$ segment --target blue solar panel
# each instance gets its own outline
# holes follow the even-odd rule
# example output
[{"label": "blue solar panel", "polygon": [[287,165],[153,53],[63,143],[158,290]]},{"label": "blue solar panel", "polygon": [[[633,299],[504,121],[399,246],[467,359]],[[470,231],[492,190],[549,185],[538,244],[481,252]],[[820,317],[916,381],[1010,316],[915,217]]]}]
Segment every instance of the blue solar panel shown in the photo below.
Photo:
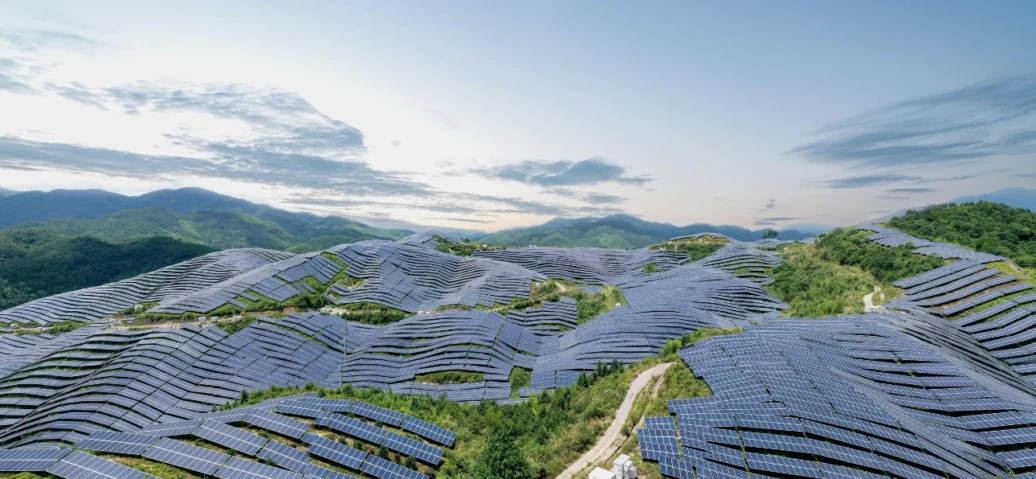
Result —
[{"label": "blue solar panel", "polygon": [[336,463],[351,469],[359,470],[364,459],[368,457],[367,453],[312,433],[308,433],[302,438],[309,445],[309,453],[313,455]]}]

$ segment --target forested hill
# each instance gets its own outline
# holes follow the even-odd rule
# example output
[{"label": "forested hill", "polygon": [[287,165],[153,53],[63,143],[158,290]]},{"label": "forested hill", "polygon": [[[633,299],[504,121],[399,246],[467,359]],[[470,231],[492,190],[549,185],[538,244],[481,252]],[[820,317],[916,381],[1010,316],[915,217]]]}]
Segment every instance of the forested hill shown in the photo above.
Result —
[{"label": "forested hill", "polygon": [[37,223],[57,219],[96,219],[124,211],[154,208],[163,208],[182,215],[191,215],[203,212],[237,213],[256,218],[281,228],[294,236],[308,239],[327,234],[362,234],[370,238],[399,239],[413,232],[406,230],[394,230],[374,228],[362,223],[335,216],[322,217],[314,214],[292,212],[258,204],[199,188],[184,188],[173,190],[160,190],[138,196],[127,196],[100,190],[55,190],[47,192],[33,191],[19,193],[7,196],[0,195],[0,227],[29,223]]},{"label": "forested hill", "polygon": [[935,205],[918,211],[911,211],[888,222],[887,226],[924,239],[960,244],[980,251],[1010,258],[1021,267],[1036,268],[1036,212],[1023,208],[1013,208],[1005,204],[981,201],[972,203]]},{"label": "forested hill", "polygon": [[[648,222],[628,215],[613,215],[600,218],[556,219],[538,226],[500,231],[479,238],[479,242],[508,246],[526,246],[532,244],[543,246],[624,248],[635,248],[646,247],[679,236],[709,232],[722,234],[741,241],[751,241],[762,239],[768,229],[752,230],[736,226],[724,225],[696,224],[680,227],[665,223]],[[779,231],[780,239],[795,240],[813,236],[813,234],[792,230]]]},{"label": "forested hill", "polygon": [[85,236],[69,237],[43,229],[20,229],[16,230],[0,230],[0,310],[35,299],[63,292],[125,279],[214,251],[209,247],[165,237],[151,237],[120,243],[116,243]]}]

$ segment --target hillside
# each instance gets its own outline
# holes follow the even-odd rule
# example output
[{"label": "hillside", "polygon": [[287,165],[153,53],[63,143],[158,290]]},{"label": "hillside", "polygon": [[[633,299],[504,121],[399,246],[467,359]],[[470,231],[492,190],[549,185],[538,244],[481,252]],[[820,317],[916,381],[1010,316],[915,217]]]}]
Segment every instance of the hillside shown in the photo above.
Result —
[{"label": "hillside", "polygon": [[[649,222],[627,215],[613,215],[599,218],[593,217],[574,219],[555,219],[538,226],[505,230],[478,238],[484,243],[508,246],[526,246],[532,244],[543,246],[621,248],[628,249],[645,247],[662,242],[674,237],[708,232],[722,234],[739,241],[752,241],[761,239],[767,230],[750,230],[737,226],[725,225],[695,224],[679,227],[666,223]],[[780,239],[791,240],[803,239],[814,235],[793,230],[780,231]]]},{"label": "hillside", "polygon": [[120,280],[190,259],[214,251],[208,247],[163,237],[152,237],[120,243],[114,243],[88,237],[68,237],[43,229],[22,229],[18,230],[0,230],[0,309],[5,309],[37,298]]},{"label": "hillside", "polygon": [[921,238],[958,244],[983,252],[1012,258],[1019,266],[1036,269],[1036,213],[1026,208],[1013,208],[1005,204],[981,201],[974,203],[935,205],[918,211],[911,211],[888,222],[887,226]]},{"label": "hillside", "polygon": [[45,222],[56,219],[96,219],[122,211],[155,208],[162,208],[184,215],[206,212],[238,213],[258,218],[272,224],[305,241],[322,234],[342,234],[365,235],[372,238],[399,239],[412,232],[408,230],[392,230],[373,228],[365,224],[339,217],[324,217],[307,213],[297,213],[257,204],[199,188],[184,188],[175,190],[160,190],[138,196],[127,196],[100,190],[54,190],[49,192],[31,191],[4,197],[0,194],[0,227],[29,223]]}]

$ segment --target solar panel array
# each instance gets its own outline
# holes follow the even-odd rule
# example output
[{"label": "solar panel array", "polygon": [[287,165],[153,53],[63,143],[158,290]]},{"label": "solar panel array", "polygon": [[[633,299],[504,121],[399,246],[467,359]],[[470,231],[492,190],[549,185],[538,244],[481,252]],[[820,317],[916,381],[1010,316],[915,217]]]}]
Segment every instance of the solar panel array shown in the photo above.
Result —
[{"label": "solar panel array", "polygon": [[543,275],[511,264],[470,257],[460,257],[414,245],[385,241],[364,241],[330,250],[348,267],[349,275],[366,280],[360,287],[348,287],[338,283],[327,292],[335,304],[343,304],[367,302],[387,306],[409,312],[427,311],[448,305],[479,306],[492,306],[509,303],[516,298],[528,298],[533,281],[547,281]]},{"label": "solar panel array", "polygon": [[658,461],[664,476],[681,478],[700,477],[854,477],[1025,477],[1036,457],[1036,410],[1031,393],[1018,389],[892,326],[883,315],[873,315],[801,320],[774,319],[769,325],[751,327],[742,334],[712,338],[681,351],[681,357],[712,389],[714,397],[669,401],[670,417],[649,418],[637,435],[644,458]]},{"label": "solar panel array", "polygon": [[46,324],[69,320],[94,321],[146,302],[170,301],[229,280],[257,268],[295,256],[289,253],[260,249],[237,249],[216,252],[119,282],[55,295],[20,305],[0,312],[0,323],[11,324]]},{"label": "solar panel array", "polygon": [[[400,459],[412,456],[430,467],[439,466],[445,450],[426,441],[452,446],[456,437],[454,433],[420,419],[359,401],[319,398],[311,393],[275,399],[230,411],[205,414],[191,420],[162,423],[130,433],[95,431],[74,444],[75,450],[63,448],[32,448],[0,449],[0,471],[40,471],[71,479],[88,478],[131,479],[150,477],[143,472],[109,460],[97,454],[115,454],[125,457],[137,457],[177,467],[200,475],[231,479],[247,478],[298,479],[305,477],[352,477],[311,462],[316,458],[342,468],[380,478],[425,478],[425,474],[344,444],[345,437],[358,439],[371,446],[384,446],[398,455]],[[302,410],[315,412],[317,418],[312,424],[293,419],[291,415]],[[405,435],[377,427],[375,422],[383,419],[411,434]],[[275,433],[267,438],[246,430],[249,425]],[[198,439],[221,449],[217,450],[197,444]]]},{"label": "solar panel array", "polygon": [[[981,263],[990,263],[1004,260],[1005,258],[991,254],[973,251],[959,245],[937,242],[921,239],[894,229],[876,225],[889,220],[894,214],[885,217],[858,224],[856,228],[875,232],[868,239],[884,246],[895,247],[906,245],[913,245],[915,253],[940,257],[946,259],[958,259]],[[895,214],[904,214],[906,211]]]},{"label": "solar panel array", "polygon": [[672,269],[688,259],[684,253],[674,251],[649,249],[625,250],[594,248],[556,248],[534,247],[475,252],[475,256],[519,265],[553,279],[560,279],[597,285],[614,284],[635,277],[653,274],[644,271],[644,267],[652,263],[661,270]]}]

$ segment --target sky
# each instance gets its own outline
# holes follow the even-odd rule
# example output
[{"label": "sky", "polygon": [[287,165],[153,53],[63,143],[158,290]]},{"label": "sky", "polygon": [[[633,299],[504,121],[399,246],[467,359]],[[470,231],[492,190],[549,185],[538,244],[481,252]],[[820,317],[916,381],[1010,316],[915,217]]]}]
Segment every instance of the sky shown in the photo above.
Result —
[{"label": "sky", "polygon": [[817,224],[848,225],[896,210],[1009,187],[1036,187],[1036,3],[923,1],[816,2],[421,1],[167,2],[17,2],[0,0],[0,187],[17,190],[98,188],[133,195],[158,189],[194,186],[291,210],[347,216],[384,224],[396,222],[488,231],[538,224],[554,217],[598,216],[619,213],[680,225],[702,222],[760,228]]}]

